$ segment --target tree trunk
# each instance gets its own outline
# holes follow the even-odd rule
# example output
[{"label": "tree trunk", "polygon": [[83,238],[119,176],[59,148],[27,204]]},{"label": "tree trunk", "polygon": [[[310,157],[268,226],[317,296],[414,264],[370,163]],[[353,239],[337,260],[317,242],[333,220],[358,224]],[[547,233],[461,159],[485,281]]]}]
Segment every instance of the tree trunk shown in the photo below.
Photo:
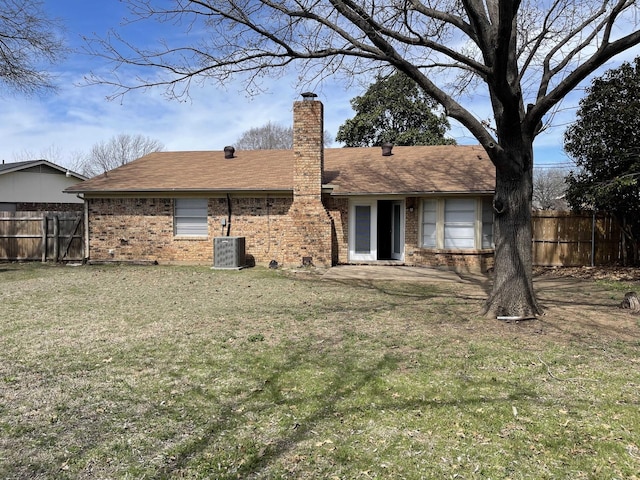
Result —
[{"label": "tree trunk", "polygon": [[[532,279],[532,223],[531,219],[532,193],[532,152],[518,152],[514,154],[523,156],[515,159],[513,157],[502,162],[496,162],[496,192],[494,198],[494,224],[495,252],[494,281],[492,290],[486,302],[484,313],[488,316],[508,320],[532,318],[542,313],[535,296]],[[523,168],[516,168],[515,165],[523,165]]]}]

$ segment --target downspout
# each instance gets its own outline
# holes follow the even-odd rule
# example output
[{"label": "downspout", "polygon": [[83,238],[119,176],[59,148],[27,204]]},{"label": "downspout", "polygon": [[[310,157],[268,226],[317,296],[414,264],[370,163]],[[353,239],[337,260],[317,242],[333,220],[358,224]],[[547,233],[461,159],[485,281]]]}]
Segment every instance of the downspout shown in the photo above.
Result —
[{"label": "downspout", "polygon": [[227,200],[228,213],[227,226],[227,230],[226,237],[230,236],[231,221],[232,215],[232,209],[231,198],[229,193],[226,194]]}]

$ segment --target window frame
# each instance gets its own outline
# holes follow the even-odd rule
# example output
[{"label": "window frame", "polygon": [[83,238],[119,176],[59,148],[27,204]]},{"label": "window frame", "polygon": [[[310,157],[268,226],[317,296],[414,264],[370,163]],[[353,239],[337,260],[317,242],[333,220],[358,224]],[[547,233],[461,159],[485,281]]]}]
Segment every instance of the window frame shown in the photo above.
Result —
[{"label": "window frame", "polygon": [[[186,238],[207,239],[209,236],[209,203],[207,198],[175,198],[173,210],[173,229],[174,237],[179,238]],[[190,219],[197,221],[190,224],[180,224]]]},{"label": "window frame", "polygon": [[[445,197],[423,197],[420,201],[420,215],[419,230],[420,248],[445,251],[484,251],[494,249],[493,236],[493,217],[488,221],[487,214],[490,210],[491,197],[476,197],[449,196]],[[474,202],[473,220],[447,221],[447,202],[451,200],[465,200]],[[459,228],[469,227],[473,223],[473,247],[464,247],[446,246],[448,227]],[[425,212],[433,212],[433,208],[427,209],[427,204],[435,205],[435,242],[425,243],[425,237],[426,225],[434,225],[433,221],[425,222]],[[434,235],[434,228],[430,227],[430,236]]]}]

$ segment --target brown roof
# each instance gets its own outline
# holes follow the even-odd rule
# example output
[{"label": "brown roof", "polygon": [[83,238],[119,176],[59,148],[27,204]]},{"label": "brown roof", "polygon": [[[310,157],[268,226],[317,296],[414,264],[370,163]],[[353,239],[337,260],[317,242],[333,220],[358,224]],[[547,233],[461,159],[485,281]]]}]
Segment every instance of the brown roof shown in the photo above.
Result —
[{"label": "brown roof", "polygon": [[495,187],[495,168],[482,148],[478,146],[448,146],[395,146],[391,156],[382,156],[380,147],[330,149],[325,151],[325,173],[324,183],[335,185],[334,194],[388,194],[440,192],[492,192]]},{"label": "brown roof", "polygon": [[[384,157],[379,147],[363,148],[334,148],[325,150],[325,163],[323,184],[332,186],[334,195],[425,193],[430,192],[490,192],[494,190],[495,170],[483,149],[478,146],[449,146],[428,146],[394,147],[392,156]],[[234,159],[225,159],[223,151],[156,152],[113,170],[66,189],[70,193],[97,193],[176,192],[293,191],[293,150],[254,150],[236,152]]]}]

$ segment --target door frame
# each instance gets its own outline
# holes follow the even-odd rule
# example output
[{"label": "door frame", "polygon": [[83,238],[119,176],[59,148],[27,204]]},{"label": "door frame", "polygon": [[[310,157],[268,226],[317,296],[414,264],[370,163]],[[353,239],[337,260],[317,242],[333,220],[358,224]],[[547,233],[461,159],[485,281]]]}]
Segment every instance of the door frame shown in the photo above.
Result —
[{"label": "door frame", "polygon": [[[371,197],[363,198],[353,197],[349,199],[348,220],[348,260],[351,262],[372,262],[382,260],[404,261],[405,249],[405,227],[406,207],[405,198],[400,199],[389,197]],[[392,218],[387,220],[392,227],[391,231],[387,240],[391,242],[391,256],[388,258],[379,259],[378,236],[379,212],[381,211],[378,204],[381,201],[389,201],[391,205]],[[369,232],[370,248],[368,252],[356,252],[355,248],[356,244],[356,207],[370,207],[370,217]],[[396,225],[399,225],[399,236],[394,236]],[[399,219],[394,218],[397,211],[399,214]],[[399,247],[398,251],[394,252],[394,246]],[[395,240],[398,240],[399,245],[395,245]]]},{"label": "door frame", "polygon": [[[356,198],[349,201],[349,228],[348,243],[349,261],[373,261],[377,260],[377,199],[360,199]],[[370,243],[370,248],[368,252],[356,252],[356,207],[370,207],[369,237]]]},{"label": "door frame", "polygon": [[[404,201],[400,200],[395,200],[391,202],[392,216],[391,223],[392,227],[391,238],[391,259],[399,261],[403,260],[404,256],[405,230],[405,216]],[[396,212],[398,216],[396,218]]]}]

